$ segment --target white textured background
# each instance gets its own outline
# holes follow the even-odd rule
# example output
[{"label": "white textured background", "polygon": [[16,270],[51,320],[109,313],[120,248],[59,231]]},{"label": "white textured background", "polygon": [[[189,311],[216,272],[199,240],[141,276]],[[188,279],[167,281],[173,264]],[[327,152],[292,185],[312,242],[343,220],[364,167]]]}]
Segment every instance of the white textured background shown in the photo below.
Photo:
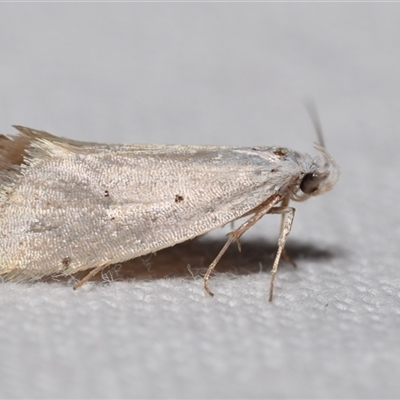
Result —
[{"label": "white textured background", "polygon": [[[114,283],[93,282],[74,292],[69,281],[31,284],[0,283],[0,397],[89,398],[139,397],[144,398],[391,398],[400,396],[400,292],[399,209],[398,204],[400,160],[400,46],[400,4],[297,3],[231,4],[216,3],[4,4],[0,5],[0,132],[12,133],[11,124],[21,124],[80,140],[241,145],[245,146],[278,144],[311,153],[315,134],[303,104],[310,97],[316,101],[323,124],[328,148],[341,167],[342,178],[333,192],[299,205],[287,251],[297,260],[297,270],[284,263],[278,274],[274,304],[267,303],[268,274],[275,250],[279,219],[269,215],[245,237],[242,254],[232,247],[210,284],[217,296],[210,298],[203,293],[199,276],[223,243],[223,231],[187,245],[178,246],[137,263],[136,279],[121,276]],[[135,266],[123,268],[135,277]],[[189,263],[195,280],[186,268]]]}]

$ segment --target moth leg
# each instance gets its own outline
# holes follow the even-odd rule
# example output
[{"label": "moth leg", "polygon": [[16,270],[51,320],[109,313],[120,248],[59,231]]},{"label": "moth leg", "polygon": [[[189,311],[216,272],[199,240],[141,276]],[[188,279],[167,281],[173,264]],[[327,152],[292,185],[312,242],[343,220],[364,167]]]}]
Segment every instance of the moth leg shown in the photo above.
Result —
[{"label": "moth leg", "polygon": [[229,234],[229,238],[217,256],[214,260],[210,265],[204,277],[204,290],[211,296],[215,295],[210,291],[208,285],[209,277],[215,268],[217,264],[230,245],[234,241],[239,241],[240,237],[250,228],[264,216],[270,212],[275,204],[282,200],[282,196],[278,194],[273,196],[272,196],[259,206],[254,209],[255,214],[250,218],[246,221],[238,228],[233,232]]},{"label": "moth leg", "polygon": [[227,241],[217,256],[214,260],[210,265],[203,279],[204,289],[210,296],[214,296],[214,295],[210,290],[208,286],[209,277],[215,268],[215,267],[232,242],[235,240],[233,236],[234,235],[230,235]]},{"label": "moth leg", "polygon": [[289,207],[285,207],[282,206],[278,207],[274,207],[269,210],[269,214],[282,214],[284,221],[280,234],[278,241],[278,249],[275,258],[273,266],[271,271],[271,275],[269,295],[269,301],[272,301],[275,277],[277,272],[280,258],[284,250],[285,244],[288,236],[291,230],[292,225],[295,213],[295,208]]},{"label": "moth leg", "polygon": [[80,287],[94,276],[103,269],[106,267],[103,265],[101,266],[99,266],[93,269],[83,278],[73,286],[74,291],[75,290]]},{"label": "moth leg", "polygon": [[[296,264],[287,253],[286,249],[285,247],[282,251],[282,257],[285,261],[296,267]],[[282,213],[281,218],[280,232],[282,232],[284,228],[286,217],[285,213]],[[288,207],[289,201],[289,197],[285,197],[282,201],[281,203],[281,207]]]}]

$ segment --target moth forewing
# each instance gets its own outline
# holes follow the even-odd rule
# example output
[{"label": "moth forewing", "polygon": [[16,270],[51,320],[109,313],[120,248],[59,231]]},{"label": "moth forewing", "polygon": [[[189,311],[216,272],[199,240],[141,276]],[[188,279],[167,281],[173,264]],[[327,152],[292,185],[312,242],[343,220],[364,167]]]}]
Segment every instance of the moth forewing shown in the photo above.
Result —
[{"label": "moth forewing", "polygon": [[[18,127],[21,135],[0,142],[0,165],[2,169],[0,178],[0,274],[9,279],[33,279],[54,274],[69,275],[83,270],[92,269],[82,283],[106,266],[148,254],[193,238],[249,214],[249,220],[231,234],[219,257],[223,254],[230,242],[237,239],[266,213],[289,214],[288,223],[284,224],[280,235],[278,252],[273,269],[270,292],[272,297],[273,281],[281,253],[290,229],[294,211],[287,207],[278,207],[278,203],[285,199],[296,197],[301,189],[303,177],[308,176],[304,187],[313,188],[322,184],[318,163],[306,155],[276,147],[238,148],[207,146],[152,145],[121,145],[86,143],[62,139],[41,131]],[[19,164],[8,159],[5,147],[23,142]],[[211,294],[207,285],[209,276],[218,261],[218,256],[208,269],[204,282],[205,289]]]}]

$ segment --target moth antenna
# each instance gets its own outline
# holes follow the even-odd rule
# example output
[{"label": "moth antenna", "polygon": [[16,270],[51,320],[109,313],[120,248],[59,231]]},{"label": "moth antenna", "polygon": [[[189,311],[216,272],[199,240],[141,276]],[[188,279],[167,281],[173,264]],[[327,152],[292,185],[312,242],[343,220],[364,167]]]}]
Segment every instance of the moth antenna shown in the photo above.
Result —
[{"label": "moth antenna", "polygon": [[326,148],[323,133],[322,126],[317,110],[315,103],[312,101],[307,101],[305,105],[308,112],[317,135],[317,142],[314,147],[321,153],[325,161],[324,168],[329,171],[329,175],[324,185],[318,190],[312,195],[317,195],[325,193],[331,190],[338,180],[340,174],[338,165],[336,163],[327,151]]},{"label": "moth antenna", "polygon": [[317,140],[319,145],[325,149],[326,149],[323,133],[322,126],[318,113],[315,103],[311,101],[310,101],[306,103],[306,107],[313,125],[317,135]]}]

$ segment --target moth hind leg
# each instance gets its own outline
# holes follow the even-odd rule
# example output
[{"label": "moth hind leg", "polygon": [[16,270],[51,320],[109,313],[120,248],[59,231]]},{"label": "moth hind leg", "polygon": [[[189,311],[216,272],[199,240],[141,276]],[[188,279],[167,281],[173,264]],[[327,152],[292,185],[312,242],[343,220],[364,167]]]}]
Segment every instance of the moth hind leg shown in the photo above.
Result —
[{"label": "moth hind leg", "polygon": [[74,291],[75,290],[82,286],[82,285],[88,281],[94,276],[106,267],[108,265],[101,265],[103,266],[99,266],[93,269],[79,281],[73,286]]}]

